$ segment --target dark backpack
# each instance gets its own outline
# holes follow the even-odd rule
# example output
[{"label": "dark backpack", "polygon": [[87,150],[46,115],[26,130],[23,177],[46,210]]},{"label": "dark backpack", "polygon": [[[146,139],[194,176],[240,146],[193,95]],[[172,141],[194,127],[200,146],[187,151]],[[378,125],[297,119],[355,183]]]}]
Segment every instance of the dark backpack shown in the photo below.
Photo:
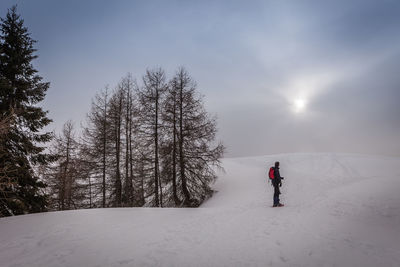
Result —
[{"label": "dark backpack", "polygon": [[272,181],[275,177],[274,174],[275,170],[274,167],[271,167],[269,170],[269,177]]}]

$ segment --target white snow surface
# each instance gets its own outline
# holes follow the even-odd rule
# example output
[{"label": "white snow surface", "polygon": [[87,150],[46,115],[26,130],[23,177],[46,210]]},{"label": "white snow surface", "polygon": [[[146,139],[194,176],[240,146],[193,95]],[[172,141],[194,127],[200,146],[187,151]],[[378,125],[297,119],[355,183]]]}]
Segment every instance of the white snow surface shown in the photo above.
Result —
[{"label": "white snow surface", "polygon": [[[400,158],[392,157],[339,154],[284,154],[258,157],[223,159],[225,174],[221,172],[214,187],[218,192],[200,208],[192,209],[129,208],[84,210],[42,213],[0,219],[0,267],[28,266],[32,267],[99,266],[321,266],[400,266]],[[272,208],[273,188],[267,182],[267,170],[276,161],[281,161],[281,174],[284,178],[281,199],[286,206],[282,208]]]}]

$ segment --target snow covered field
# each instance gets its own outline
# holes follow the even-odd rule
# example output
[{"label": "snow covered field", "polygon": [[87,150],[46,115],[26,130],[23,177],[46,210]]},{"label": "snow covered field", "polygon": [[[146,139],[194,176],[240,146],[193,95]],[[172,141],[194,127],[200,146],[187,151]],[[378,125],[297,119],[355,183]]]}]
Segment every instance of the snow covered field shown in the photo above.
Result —
[{"label": "snow covered field", "polygon": [[[166,209],[142,208],[100,209],[43,213],[0,219],[0,266],[5,267],[27,266],[32,267],[83,266],[299,266],[400,266],[400,158],[358,155],[334,154],[283,154],[263,157],[224,159],[223,163],[226,173],[221,173],[214,187],[218,192],[199,209]],[[267,182],[266,170],[278,159],[281,163],[281,175],[285,177],[281,199],[286,206],[282,208],[271,208],[273,189]]]}]

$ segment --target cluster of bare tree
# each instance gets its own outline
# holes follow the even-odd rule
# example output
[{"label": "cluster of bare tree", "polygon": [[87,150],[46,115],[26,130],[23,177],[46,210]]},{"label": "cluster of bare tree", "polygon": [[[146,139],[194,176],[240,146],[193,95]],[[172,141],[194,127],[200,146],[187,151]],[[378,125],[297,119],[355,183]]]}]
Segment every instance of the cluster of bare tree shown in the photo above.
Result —
[{"label": "cluster of bare tree", "polygon": [[[216,121],[205,112],[201,97],[196,93],[196,84],[182,67],[169,82],[161,69],[147,70],[140,87],[130,75],[124,77],[114,90],[105,89],[96,95],[81,134],[75,132],[73,122],[68,120],[59,136],[55,138],[53,133],[43,131],[52,121],[40,105],[50,85],[39,75],[32,62],[37,57],[33,39],[14,5],[4,18],[0,18],[0,217],[53,210],[116,206],[176,206],[193,207],[199,205],[213,193],[209,185],[215,180],[215,168],[219,167],[224,148],[221,144],[215,143]],[[53,141],[50,149],[46,148],[49,141]]]},{"label": "cluster of bare tree", "polygon": [[172,79],[168,81],[162,69],[147,70],[142,80],[142,84],[138,85],[131,75],[125,76],[112,92],[106,88],[95,96],[82,135],[77,138],[71,121],[65,124],[62,133],[53,143],[53,153],[57,155],[58,160],[42,172],[49,186],[52,209],[66,209],[100,207],[143,206],[168,207],[176,206],[187,207],[196,207],[212,195],[211,184],[216,178],[215,171],[219,167],[224,148],[221,143],[215,143],[216,131],[216,120],[205,111],[201,96],[196,91],[196,84],[184,68],[180,68]]}]

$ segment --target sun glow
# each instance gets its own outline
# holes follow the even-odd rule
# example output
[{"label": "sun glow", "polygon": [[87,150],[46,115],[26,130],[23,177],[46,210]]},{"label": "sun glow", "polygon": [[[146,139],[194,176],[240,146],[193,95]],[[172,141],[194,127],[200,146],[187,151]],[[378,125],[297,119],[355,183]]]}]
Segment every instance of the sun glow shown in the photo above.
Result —
[{"label": "sun glow", "polygon": [[311,111],[310,109],[310,103],[314,102],[315,98],[322,92],[328,88],[331,83],[337,80],[340,74],[333,71],[325,72],[306,74],[301,74],[293,77],[289,77],[287,85],[284,85],[283,92],[284,96],[287,100],[288,108],[290,108],[290,111],[297,115],[306,115],[308,116]]},{"label": "sun glow", "polygon": [[294,100],[293,103],[294,112],[296,113],[300,113],[305,111],[306,105],[306,100],[303,98],[298,98]]}]

